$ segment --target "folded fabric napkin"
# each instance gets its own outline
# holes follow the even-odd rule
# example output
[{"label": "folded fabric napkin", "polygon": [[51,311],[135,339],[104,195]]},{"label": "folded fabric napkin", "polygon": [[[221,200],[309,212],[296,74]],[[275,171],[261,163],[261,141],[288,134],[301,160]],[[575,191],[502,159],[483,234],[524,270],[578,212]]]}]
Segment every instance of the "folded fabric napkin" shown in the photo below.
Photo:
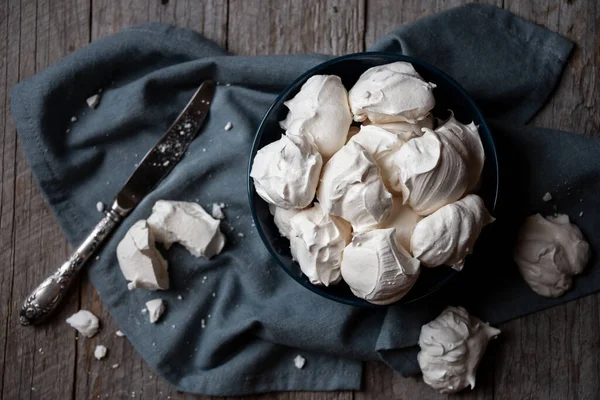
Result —
[{"label": "folded fabric napkin", "polygon": [[[457,79],[476,100],[490,121],[498,144],[503,187],[496,220],[462,273],[438,293],[419,302],[376,310],[364,310],[332,302],[301,287],[274,263],[253,227],[246,195],[247,160],[258,123],[275,96],[302,73],[330,56],[316,55],[242,57],[231,55],[195,32],[156,24],[141,25],[93,42],[12,89],[13,114],[24,151],[45,197],[72,246],[80,242],[100,218],[95,206],[98,200],[108,204],[139,161],[171,123],[203,79],[220,81],[208,120],[184,158],[154,192],[145,199],[123,223],[89,267],[89,277],[117,322],[140,354],[156,372],[180,390],[211,395],[237,395],[268,391],[358,389],[361,381],[361,361],[380,359],[405,375],[418,372],[415,346],[421,325],[436,316],[447,304],[464,305],[476,316],[495,324],[599,290],[600,270],[596,258],[565,296],[555,300],[538,297],[524,284],[510,258],[511,235],[520,218],[535,211],[554,212],[552,205],[541,201],[545,192],[552,192],[559,210],[573,217],[595,249],[600,248],[597,219],[600,184],[600,141],[580,135],[523,127],[551,94],[573,45],[568,40],[495,7],[470,4],[402,26],[376,44],[371,50],[405,53],[431,63]],[[152,205],[159,199],[195,201],[206,207],[221,202],[228,204],[222,228],[228,239],[223,253],[211,260],[196,259],[177,245],[167,253],[172,289],[162,292],[128,291],[115,256],[116,245],[133,223],[150,215]],[[140,311],[147,299],[163,297],[169,306],[160,324],[151,325]],[[93,110],[87,107],[85,99],[103,89],[100,105]],[[295,369],[293,359],[299,353],[308,360],[304,369]],[[228,121],[234,128],[225,132]]]}]

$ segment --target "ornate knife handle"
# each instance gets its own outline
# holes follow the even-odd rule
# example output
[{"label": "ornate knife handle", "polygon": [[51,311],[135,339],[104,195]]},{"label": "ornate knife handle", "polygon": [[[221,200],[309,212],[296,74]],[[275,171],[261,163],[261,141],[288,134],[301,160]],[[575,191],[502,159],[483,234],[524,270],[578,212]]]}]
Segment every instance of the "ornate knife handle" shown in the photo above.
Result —
[{"label": "ornate knife handle", "polygon": [[20,313],[19,322],[23,325],[37,324],[49,316],[59,305],[81,268],[119,224],[129,211],[123,209],[115,202],[102,219],[69,259],[63,264],[50,276],[43,281],[26,299]]}]

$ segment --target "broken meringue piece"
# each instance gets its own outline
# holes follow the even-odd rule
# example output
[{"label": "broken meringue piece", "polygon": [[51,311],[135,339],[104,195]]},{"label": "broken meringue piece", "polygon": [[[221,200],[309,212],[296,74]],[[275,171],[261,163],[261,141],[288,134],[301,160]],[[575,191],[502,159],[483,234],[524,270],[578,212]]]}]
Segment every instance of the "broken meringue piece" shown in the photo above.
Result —
[{"label": "broken meringue piece", "polygon": [[276,206],[272,204],[269,204],[269,210],[271,214],[274,218],[274,222],[280,232],[281,236],[285,237],[289,239],[291,229],[290,222],[291,218],[300,212],[302,210],[296,209],[291,209],[287,210]]},{"label": "broken meringue piece", "polygon": [[307,207],[312,203],[318,183],[322,165],[322,158],[316,147],[310,140],[303,136],[283,135],[280,140],[271,143],[259,150],[254,158],[250,175],[253,179],[257,194],[268,203],[287,209]]},{"label": "broken meringue piece", "polygon": [[387,218],[392,206],[392,196],[386,189],[375,161],[362,146],[354,141],[350,141],[328,161],[323,170],[317,194],[318,200],[326,213],[340,217],[351,223],[355,232],[361,232],[373,228]]},{"label": "broken meringue piece", "polygon": [[377,227],[380,229],[395,228],[395,236],[397,245],[402,247],[408,251],[410,248],[410,242],[412,234],[417,223],[423,218],[414,212],[409,206],[402,204],[402,199],[394,196],[392,210],[388,218],[381,224]]},{"label": "broken meringue piece", "polygon": [[534,292],[542,296],[549,297],[559,297],[572,286],[572,276],[579,274],[585,269],[590,257],[590,248],[581,231],[577,226],[571,223],[567,215],[560,214],[555,217],[543,217],[539,213],[527,218],[520,230],[513,256],[524,279]]},{"label": "broken meringue piece", "polygon": [[102,359],[106,356],[107,352],[107,348],[103,345],[97,345],[95,348],[94,352],[94,356],[97,360],[101,360]]},{"label": "broken meringue piece", "polygon": [[436,267],[442,265],[447,265],[459,271],[463,268],[466,257],[471,254],[476,241],[483,227],[495,220],[487,210],[483,201],[479,196],[472,194],[454,203],[446,205],[417,223],[412,234],[410,242],[410,249],[412,254],[421,261],[422,265],[428,267]]},{"label": "broken meringue piece", "polygon": [[349,108],[346,90],[338,76],[332,75],[314,75],[307,80],[294,98],[284,103],[289,109],[286,119],[280,122],[281,127],[286,130],[287,135],[300,135],[305,136],[313,141],[323,158],[327,160],[345,144],[352,120],[352,115]]},{"label": "broken meringue piece", "polygon": [[72,315],[65,320],[70,326],[74,328],[82,335],[89,338],[93,337],[97,333],[99,329],[99,320],[94,314],[89,311],[85,310],[80,310]]},{"label": "broken meringue piece", "polygon": [[348,96],[351,110],[355,121],[361,122],[367,119],[374,123],[384,123],[402,121],[413,123],[424,119],[435,105],[435,99],[432,91],[437,85],[424,81],[411,64],[406,62],[396,62],[370,68],[362,74],[349,92]]},{"label": "broken meringue piece", "polygon": [[392,303],[398,300],[408,293],[416,281],[420,272],[419,261],[411,256],[404,248],[396,244],[394,228],[378,229],[356,235],[344,251],[341,268],[342,277],[356,296],[375,304],[383,305]]},{"label": "broken meringue piece", "polygon": [[155,239],[154,234],[148,225],[146,220],[139,220],[128,231],[117,247],[117,257],[120,268],[126,280],[130,281],[128,287],[131,291],[135,288],[142,288],[150,290],[165,290],[169,288],[168,266],[167,262],[155,247]]},{"label": "broken meringue piece", "polygon": [[417,356],[419,365],[422,371],[424,382],[441,393],[455,393],[469,386],[473,389],[475,385],[476,370],[490,340],[497,337],[501,331],[469,315],[465,308],[449,306],[435,319],[427,324],[422,326],[418,343],[421,349]]},{"label": "broken meringue piece", "polygon": [[221,206],[217,203],[213,203],[212,206],[211,210],[211,214],[214,219],[221,220],[225,219],[225,215],[224,214]]},{"label": "broken meringue piece", "polygon": [[328,286],[338,283],[341,279],[340,267],[342,260],[342,254],[346,245],[350,242],[352,229],[349,223],[337,217],[326,214],[319,203],[315,203],[314,207],[300,211],[289,220],[290,230],[290,246],[293,259],[299,263],[302,271],[309,279],[312,284]]},{"label": "broken meringue piece", "polygon": [[185,247],[194,257],[201,257],[210,258],[220,253],[225,243],[225,238],[219,229],[220,221],[213,218],[198,203],[158,200],[152,208],[152,213],[147,221],[155,236],[157,242],[162,243],[168,250],[172,243],[178,243]]},{"label": "broken meringue piece", "polygon": [[150,323],[156,323],[160,319],[163,314],[165,310],[165,306],[163,300],[159,298],[150,300],[145,303],[148,311],[148,315]]}]

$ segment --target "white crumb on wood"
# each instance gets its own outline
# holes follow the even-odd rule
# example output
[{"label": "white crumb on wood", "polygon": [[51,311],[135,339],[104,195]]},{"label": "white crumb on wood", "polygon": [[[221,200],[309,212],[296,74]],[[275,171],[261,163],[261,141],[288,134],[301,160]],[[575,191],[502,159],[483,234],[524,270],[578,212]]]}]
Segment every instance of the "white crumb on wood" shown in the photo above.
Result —
[{"label": "white crumb on wood", "polygon": [[542,198],[543,201],[548,202],[552,200],[552,196],[548,191]]},{"label": "white crumb on wood", "polygon": [[297,369],[302,369],[304,366],[306,362],[306,359],[300,355],[297,355],[294,359],[294,364]]},{"label": "white crumb on wood", "polygon": [[120,337],[124,337],[126,335],[120,330],[118,330],[115,332],[116,336]]},{"label": "white crumb on wood", "polygon": [[103,345],[97,345],[94,351],[94,356],[97,360],[101,360],[102,359],[106,356],[107,352],[107,348]]},{"label": "white crumb on wood", "polygon": [[231,121],[230,121],[225,125],[224,129],[227,131],[231,130],[233,126]]},{"label": "white crumb on wood", "polygon": [[99,201],[98,203],[97,201],[96,208],[98,212],[103,212],[105,208],[105,206],[103,202]]},{"label": "white crumb on wood", "polygon": [[89,108],[95,109],[99,103],[100,101],[100,96],[98,93],[87,98],[86,101],[87,104]]},{"label": "white crumb on wood", "polygon": [[115,369],[119,367],[119,365],[120,364],[116,363],[112,365],[112,368]]},{"label": "white crumb on wood", "polygon": [[220,204],[214,203],[213,202],[212,207],[211,214],[213,218],[221,220],[225,218],[225,216],[222,210],[222,206]]}]

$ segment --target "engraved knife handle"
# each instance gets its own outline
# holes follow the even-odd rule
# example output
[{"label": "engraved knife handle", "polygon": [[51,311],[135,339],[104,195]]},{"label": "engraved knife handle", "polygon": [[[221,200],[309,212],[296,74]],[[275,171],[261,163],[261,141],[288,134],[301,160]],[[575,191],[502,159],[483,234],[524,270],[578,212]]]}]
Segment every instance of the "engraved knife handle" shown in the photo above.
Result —
[{"label": "engraved knife handle", "polygon": [[40,323],[54,311],[62,300],[84,264],[94,253],[119,224],[129,211],[122,208],[115,202],[112,207],[106,213],[90,234],[75,251],[72,256],[51,275],[42,282],[36,289],[31,292],[25,301],[20,312],[19,321],[21,325],[27,325]]}]

